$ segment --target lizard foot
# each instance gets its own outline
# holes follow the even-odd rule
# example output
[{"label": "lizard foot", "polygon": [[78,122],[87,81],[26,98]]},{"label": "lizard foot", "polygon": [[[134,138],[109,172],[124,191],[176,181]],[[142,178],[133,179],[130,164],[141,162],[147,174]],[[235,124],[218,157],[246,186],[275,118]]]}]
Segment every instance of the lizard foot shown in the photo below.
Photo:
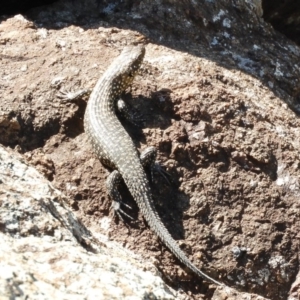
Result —
[{"label": "lizard foot", "polygon": [[57,96],[61,101],[66,102],[76,101],[76,100],[80,99],[84,96],[89,95],[91,92],[91,90],[87,89],[83,89],[75,92],[67,91],[58,91]]},{"label": "lizard foot", "polygon": [[114,170],[108,177],[106,183],[106,187],[107,185],[108,192],[112,200],[112,204],[111,207],[114,211],[114,215],[116,214],[123,222],[124,220],[122,216],[123,215],[124,215],[130,219],[133,220],[133,218],[124,211],[121,207],[121,205],[125,206],[130,209],[133,209],[129,205],[123,202],[120,193],[118,189],[120,184],[121,184],[122,178],[120,173],[116,170]]},{"label": "lizard foot", "polygon": [[142,152],[140,157],[142,165],[146,168],[150,168],[152,183],[154,180],[154,173],[156,172],[160,174],[166,181],[170,186],[170,182],[167,176],[170,177],[172,176],[166,171],[163,168],[158,161],[156,161],[157,152],[156,148],[152,146],[147,148]]}]

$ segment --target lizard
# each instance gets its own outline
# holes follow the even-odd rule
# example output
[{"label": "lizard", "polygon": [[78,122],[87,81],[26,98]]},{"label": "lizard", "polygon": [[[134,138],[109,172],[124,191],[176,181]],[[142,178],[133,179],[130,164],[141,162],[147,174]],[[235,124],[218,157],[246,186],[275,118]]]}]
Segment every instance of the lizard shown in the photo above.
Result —
[{"label": "lizard", "polygon": [[122,202],[121,196],[118,190],[118,186],[123,179],[149,226],[176,257],[189,269],[207,281],[217,285],[223,285],[223,284],[207,275],[199,269],[191,262],[172,237],[160,219],[156,210],[155,210],[149,182],[144,167],[155,165],[156,151],[154,147],[147,148],[140,156],[131,138],[120,122],[116,114],[116,109],[123,106],[118,104],[118,100],[123,92],[130,86],[142,63],[145,53],[145,47],[141,45],[126,46],[121,53],[112,63],[100,78],[96,84],[90,95],[84,117],[84,129],[96,155],[102,163],[113,170],[108,177],[106,183],[108,192],[112,200],[112,205],[116,212],[124,213],[121,208]]}]

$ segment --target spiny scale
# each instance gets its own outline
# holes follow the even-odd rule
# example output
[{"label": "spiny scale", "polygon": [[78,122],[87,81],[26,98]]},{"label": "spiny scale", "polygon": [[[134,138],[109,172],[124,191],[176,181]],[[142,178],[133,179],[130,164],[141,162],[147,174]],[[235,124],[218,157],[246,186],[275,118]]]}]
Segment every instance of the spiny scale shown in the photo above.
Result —
[{"label": "spiny scale", "polygon": [[118,57],[113,62],[97,83],[91,94],[87,107],[84,120],[85,126],[85,130],[99,159],[106,165],[118,171],[122,177],[129,190],[139,207],[150,227],[160,238],[176,257],[185,265],[199,276],[214,284],[221,285],[221,283],[210,277],[194,266],[177,244],[160,220],[157,213],[154,208],[150,187],[138,153],[131,139],[119,121],[115,114],[116,101],[124,90],[130,86],[141,64],[145,54],[145,48],[140,45],[134,46],[126,47]]}]

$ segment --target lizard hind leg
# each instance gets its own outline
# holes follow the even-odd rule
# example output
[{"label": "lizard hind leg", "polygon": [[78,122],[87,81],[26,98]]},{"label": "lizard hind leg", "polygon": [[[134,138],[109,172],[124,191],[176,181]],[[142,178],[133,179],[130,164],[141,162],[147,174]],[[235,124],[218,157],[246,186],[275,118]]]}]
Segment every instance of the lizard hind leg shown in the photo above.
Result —
[{"label": "lizard hind leg", "polygon": [[109,195],[112,200],[112,204],[111,207],[114,211],[114,214],[117,214],[120,219],[124,222],[124,218],[123,220],[122,214],[129,218],[129,219],[133,220],[133,218],[124,211],[122,210],[121,205],[125,206],[130,209],[131,209],[131,207],[123,202],[122,199],[121,195],[119,191],[119,187],[122,181],[122,177],[118,170],[114,170],[108,177],[106,181],[106,184]]},{"label": "lizard hind leg", "polygon": [[157,151],[155,147],[151,146],[152,147],[148,147],[141,153],[140,158],[142,164],[144,168],[150,168],[151,173],[151,177],[152,183],[154,180],[154,172],[156,172],[160,174],[167,182],[169,185],[170,183],[170,182],[167,177],[171,175],[166,171],[165,171],[158,161],[156,161],[157,153]]}]

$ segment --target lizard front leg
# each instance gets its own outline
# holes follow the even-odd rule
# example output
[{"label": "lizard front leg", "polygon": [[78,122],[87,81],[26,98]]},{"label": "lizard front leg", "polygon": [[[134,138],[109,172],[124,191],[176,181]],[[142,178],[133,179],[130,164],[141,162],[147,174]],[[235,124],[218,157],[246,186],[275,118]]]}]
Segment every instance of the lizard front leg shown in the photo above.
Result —
[{"label": "lizard front leg", "polygon": [[154,172],[158,172],[167,182],[169,185],[170,183],[168,179],[167,176],[170,176],[170,174],[162,168],[162,167],[158,161],[156,161],[157,154],[157,150],[155,147],[151,146],[149,147],[148,147],[141,153],[140,158],[142,164],[144,168],[150,168],[152,183],[154,180]]}]

